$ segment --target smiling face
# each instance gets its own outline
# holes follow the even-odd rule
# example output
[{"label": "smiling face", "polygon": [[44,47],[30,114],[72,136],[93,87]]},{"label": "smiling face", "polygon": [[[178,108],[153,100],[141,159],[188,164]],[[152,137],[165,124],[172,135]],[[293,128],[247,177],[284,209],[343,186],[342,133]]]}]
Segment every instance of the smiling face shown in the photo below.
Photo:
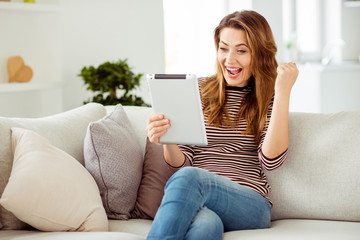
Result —
[{"label": "smiling face", "polygon": [[221,30],[219,36],[219,46],[217,52],[217,58],[218,62],[221,67],[223,75],[226,81],[227,85],[232,86],[243,87],[247,85],[249,81],[252,74],[250,69],[251,59],[251,54],[249,46],[247,40],[246,35],[244,30],[234,28],[226,27]]}]

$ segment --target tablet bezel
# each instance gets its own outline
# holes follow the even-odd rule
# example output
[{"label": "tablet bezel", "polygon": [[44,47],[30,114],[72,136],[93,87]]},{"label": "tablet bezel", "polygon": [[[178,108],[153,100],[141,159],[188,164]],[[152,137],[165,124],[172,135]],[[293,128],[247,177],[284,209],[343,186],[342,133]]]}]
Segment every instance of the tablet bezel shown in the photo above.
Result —
[{"label": "tablet bezel", "polygon": [[206,146],[208,144],[205,125],[200,96],[198,81],[195,74],[147,74],[146,78],[149,88],[152,107],[154,113],[159,114],[164,114],[165,118],[169,118],[171,126],[165,134],[160,137],[160,143],[165,144],[171,144],[194,145]]}]

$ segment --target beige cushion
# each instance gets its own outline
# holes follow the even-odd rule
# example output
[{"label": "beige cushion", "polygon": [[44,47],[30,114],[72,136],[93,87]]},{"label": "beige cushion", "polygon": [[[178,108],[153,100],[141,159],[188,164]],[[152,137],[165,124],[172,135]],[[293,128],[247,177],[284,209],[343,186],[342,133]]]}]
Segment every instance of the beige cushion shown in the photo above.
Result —
[{"label": "beige cushion", "polygon": [[291,219],[287,220],[283,220],[273,221],[270,228],[251,230],[246,230],[230,231],[225,233],[222,240],[359,240],[360,232],[360,223],[352,222],[336,221],[314,220],[306,220]]},{"label": "beige cushion", "polygon": [[164,188],[168,179],[170,178],[173,173],[165,162],[163,155],[163,147],[152,143],[147,139],[146,149],[143,168],[143,174],[140,186],[138,192],[137,198],[134,210],[131,214],[132,218],[153,219],[161,203],[164,192]]},{"label": "beige cushion", "polygon": [[[98,120],[106,115],[105,107],[100,104],[90,103],[89,104],[58,114],[47,117],[39,118],[12,118],[0,117],[0,196],[1,196],[10,176],[13,154],[12,156],[10,140],[10,127],[19,127],[32,130],[47,138],[52,144],[68,153],[81,163],[84,164],[83,151],[83,143],[87,127],[90,122]],[[1,222],[4,229],[21,229],[25,228],[25,224],[20,221],[2,207],[0,209]]]},{"label": "beige cushion", "polygon": [[329,114],[291,113],[289,119],[290,146],[287,159],[281,167],[273,171],[266,173],[272,190],[270,197],[274,204],[272,215],[272,220],[291,218],[323,219],[334,220],[360,221],[360,173],[360,126],[360,111]]},{"label": "beige cushion", "polygon": [[109,218],[120,219],[129,219],[131,210],[134,208],[138,189],[142,176],[143,156],[143,152],[133,129],[122,106],[118,104],[113,112],[106,117],[98,121],[90,123],[88,129],[84,142],[84,148],[85,166],[92,175],[98,184],[105,209]]},{"label": "beige cushion", "polygon": [[94,180],[82,165],[75,159],[65,152],[53,146],[47,139],[32,131],[19,128],[12,128],[12,135],[11,139],[14,156],[12,172],[8,183],[0,200],[1,204],[21,220],[42,231],[108,231],[108,221],[101,200],[98,188]]}]

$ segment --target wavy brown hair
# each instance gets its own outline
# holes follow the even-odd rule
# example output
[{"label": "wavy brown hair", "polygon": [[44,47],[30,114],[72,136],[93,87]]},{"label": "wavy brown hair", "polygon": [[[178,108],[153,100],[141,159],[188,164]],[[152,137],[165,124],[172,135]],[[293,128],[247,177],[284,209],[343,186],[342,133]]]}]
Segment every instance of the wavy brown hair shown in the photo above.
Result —
[{"label": "wavy brown hair", "polygon": [[264,17],[255,11],[243,11],[239,12],[235,12],[224,17],[214,31],[214,38],[217,51],[219,47],[220,37],[221,30],[225,28],[233,28],[245,31],[246,36],[251,54],[251,61],[250,68],[252,74],[250,84],[254,85],[242,101],[239,111],[237,119],[230,119],[225,107],[226,98],[225,89],[226,84],[219,61],[217,63],[217,73],[209,77],[202,83],[201,92],[203,103],[204,112],[210,125],[235,127],[242,118],[246,120],[247,126],[245,134],[253,134],[255,137],[255,143],[259,143],[266,121],[269,105],[274,94],[274,85],[277,74],[276,70],[278,65],[275,57],[277,49],[271,29],[268,23]]}]

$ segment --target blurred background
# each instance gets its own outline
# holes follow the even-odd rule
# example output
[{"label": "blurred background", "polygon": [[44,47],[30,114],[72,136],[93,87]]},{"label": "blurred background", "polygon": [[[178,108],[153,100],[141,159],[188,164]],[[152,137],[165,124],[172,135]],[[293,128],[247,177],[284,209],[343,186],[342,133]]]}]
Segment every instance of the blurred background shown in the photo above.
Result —
[{"label": "blurred background", "polygon": [[[0,116],[11,117],[41,117],[71,109],[79,106],[93,94],[86,89],[83,81],[78,75],[83,67],[121,59],[128,59],[128,63],[134,73],[193,73],[200,77],[214,74],[216,55],[213,39],[213,30],[225,14],[244,9],[256,10],[267,19],[273,31],[278,48],[277,59],[279,63],[291,61],[297,63],[301,72],[292,92],[290,111],[329,113],[350,110],[360,110],[360,29],[357,25],[360,21],[360,1],[334,0],[37,0],[32,3],[16,0],[5,1],[1,0],[0,8]],[[7,60],[13,56],[21,56],[24,60],[24,65],[32,67],[33,77],[29,83],[8,83]],[[144,77],[135,93],[150,103],[148,89]]]}]

